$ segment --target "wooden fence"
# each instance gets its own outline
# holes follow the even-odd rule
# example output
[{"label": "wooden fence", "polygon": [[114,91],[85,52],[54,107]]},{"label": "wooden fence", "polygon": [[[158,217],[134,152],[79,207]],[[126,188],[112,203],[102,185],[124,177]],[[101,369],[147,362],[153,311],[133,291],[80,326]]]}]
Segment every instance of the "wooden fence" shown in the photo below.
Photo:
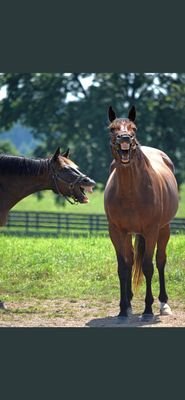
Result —
[{"label": "wooden fence", "polygon": [[[108,236],[108,226],[106,216],[103,214],[85,214],[67,213],[45,212],[31,212],[11,211],[8,220],[6,227],[1,228],[0,232],[6,234],[35,235],[69,236],[70,235],[78,236],[101,235]],[[185,219],[176,218],[171,223],[171,233],[185,233]]]}]

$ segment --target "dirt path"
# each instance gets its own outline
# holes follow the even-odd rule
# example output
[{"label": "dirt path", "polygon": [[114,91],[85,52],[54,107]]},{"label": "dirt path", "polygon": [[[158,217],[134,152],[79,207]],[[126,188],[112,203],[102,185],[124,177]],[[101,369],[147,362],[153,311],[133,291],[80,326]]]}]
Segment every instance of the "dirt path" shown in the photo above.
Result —
[{"label": "dirt path", "polygon": [[45,301],[37,300],[33,300],[25,302],[6,302],[6,310],[0,310],[0,327],[93,327],[98,328],[109,327],[113,328],[140,327],[185,327],[185,305],[174,302],[170,302],[173,312],[172,316],[160,316],[157,304],[154,307],[154,317],[152,321],[148,322],[143,322],[140,318],[143,307],[143,303],[139,302],[133,304],[134,313],[126,321],[116,317],[118,310],[118,306],[117,302],[103,303],[105,302],[96,301],[90,302],[90,300],[73,301],[61,300],[49,300]]}]

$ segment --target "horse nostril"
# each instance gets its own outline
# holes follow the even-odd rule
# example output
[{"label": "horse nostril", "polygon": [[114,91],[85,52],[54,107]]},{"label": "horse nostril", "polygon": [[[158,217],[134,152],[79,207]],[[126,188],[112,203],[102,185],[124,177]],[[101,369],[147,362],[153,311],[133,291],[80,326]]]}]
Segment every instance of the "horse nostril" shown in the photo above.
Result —
[{"label": "horse nostril", "polygon": [[121,142],[130,143],[130,137],[125,135],[126,136],[122,136],[121,141]]}]

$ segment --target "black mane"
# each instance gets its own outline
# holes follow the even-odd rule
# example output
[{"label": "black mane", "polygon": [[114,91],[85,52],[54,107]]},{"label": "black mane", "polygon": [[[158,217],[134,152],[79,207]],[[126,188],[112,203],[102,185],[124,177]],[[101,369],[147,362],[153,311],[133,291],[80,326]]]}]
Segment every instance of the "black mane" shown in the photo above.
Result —
[{"label": "black mane", "polygon": [[15,156],[0,154],[0,173],[7,174],[19,175],[36,176],[44,173],[48,171],[49,167],[49,159],[35,159],[19,156]]}]

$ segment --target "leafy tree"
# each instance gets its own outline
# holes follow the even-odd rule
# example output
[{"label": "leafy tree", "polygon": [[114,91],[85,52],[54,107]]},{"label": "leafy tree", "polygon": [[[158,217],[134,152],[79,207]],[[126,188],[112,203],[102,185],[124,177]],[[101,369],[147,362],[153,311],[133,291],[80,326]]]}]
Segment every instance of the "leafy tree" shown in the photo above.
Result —
[{"label": "leafy tree", "polygon": [[[116,110],[118,117],[127,117],[129,107],[134,103],[137,111],[138,138],[141,144],[160,148],[167,152],[174,162],[176,169],[179,184],[185,179],[184,172],[184,142],[183,131],[185,123],[184,119],[183,106],[185,91],[185,74],[165,74],[157,73],[153,74],[139,73],[94,73],[91,86],[85,90],[81,79],[92,74],[73,73],[69,74],[59,73],[52,74],[48,73],[31,73],[21,74],[0,74],[0,86],[6,85],[8,97],[0,102],[0,110],[1,114],[0,129],[9,129],[13,123],[19,121],[24,125],[32,128],[34,136],[41,141],[35,151],[35,156],[44,156],[52,153],[59,144],[64,148],[71,147],[72,158],[78,163],[81,168],[98,182],[105,183],[108,175],[108,170],[111,159],[109,144],[107,111],[110,104]],[[69,93],[77,98],[72,101],[67,101]]]},{"label": "leafy tree", "polygon": [[8,154],[17,155],[18,155],[17,149],[16,148],[10,141],[6,140],[0,140],[0,153]]},{"label": "leafy tree", "polygon": [[[168,153],[174,162],[176,169],[177,177],[179,184],[184,180],[184,139],[182,134],[184,126],[184,114],[182,113],[184,90],[183,76],[164,74],[124,74],[108,73],[106,74],[95,74],[93,84],[89,89],[85,97],[79,102],[72,102],[66,105],[65,113],[69,116],[63,121],[63,130],[69,138],[71,132],[73,132],[71,139],[71,145],[76,157],[80,160],[80,165],[87,169],[88,174],[94,177],[97,181],[104,182],[107,178],[108,172],[108,168],[111,158],[109,147],[108,124],[107,111],[110,103],[116,111],[118,117],[127,117],[128,111],[132,104],[135,104],[137,111],[137,122],[138,130],[137,135],[141,144],[160,148]],[[177,113],[177,105],[179,101],[179,110]],[[75,131],[71,129],[74,125]]]}]

